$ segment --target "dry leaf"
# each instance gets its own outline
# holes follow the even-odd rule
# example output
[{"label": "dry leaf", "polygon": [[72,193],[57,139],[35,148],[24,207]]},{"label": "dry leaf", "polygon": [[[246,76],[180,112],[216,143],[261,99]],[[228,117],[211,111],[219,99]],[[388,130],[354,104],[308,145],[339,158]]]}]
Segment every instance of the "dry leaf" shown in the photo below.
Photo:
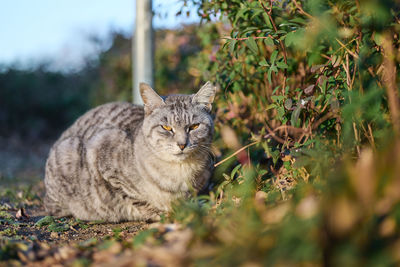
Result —
[{"label": "dry leaf", "polygon": [[22,208],[18,209],[18,210],[15,216],[18,220],[23,219],[21,220],[28,219],[29,219],[29,217],[26,213],[24,209],[25,208]]},{"label": "dry leaf", "polygon": [[313,94],[315,85],[311,85],[309,86],[304,89],[304,93],[307,95],[309,95]]}]

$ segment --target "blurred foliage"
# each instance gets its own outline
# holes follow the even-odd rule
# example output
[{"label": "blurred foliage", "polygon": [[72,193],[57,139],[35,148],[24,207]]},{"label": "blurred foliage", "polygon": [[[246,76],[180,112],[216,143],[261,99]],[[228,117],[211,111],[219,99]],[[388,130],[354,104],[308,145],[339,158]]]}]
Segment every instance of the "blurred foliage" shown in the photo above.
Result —
[{"label": "blurred foliage", "polygon": [[12,67],[0,72],[0,136],[5,137],[17,134],[24,138],[32,139],[53,137],[55,131],[58,132],[88,109],[89,105],[89,101],[88,97],[91,82],[94,76],[93,70],[89,67],[81,72],[68,74],[47,70],[47,65],[43,65],[31,70],[22,70]]},{"label": "blurred foliage", "polygon": [[[172,216],[178,221],[192,229],[194,236],[188,248],[189,260],[199,266],[236,266],[244,264],[255,266],[291,266],[295,265],[326,266],[393,266],[400,262],[400,197],[398,190],[400,183],[400,142],[398,141],[377,154],[370,148],[362,151],[358,160],[354,163],[350,158],[336,164],[334,169],[325,173],[318,182],[298,181],[296,185],[286,192],[286,199],[282,198],[282,192],[272,184],[260,190],[256,189],[259,173],[254,167],[241,168],[234,174],[237,178],[218,194],[212,194],[203,201],[199,199],[182,203],[176,207]],[[322,160],[315,157],[316,162]]]},{"label": "blurred foliage", "polygon": [[400,262],[400,198],[396,188],[400,188],[400,131],[399,74],[397,70],[400,60],[400,7],[397,1],[324,1],[320,0],[298,1],[241,1],[189,0],[198,7],[198,12],[205,24],[197,33],[202,38],[204,49],[199,53],[195,67],[205,80],[212,79],[220,88],[216,101],[217,113],[216,125],[217,129],[216,153],[228,155],[235,150],[234,156],[219,162],[214,181],[216,185],[210,195],[188,202],[178,203],[172,215],[173,219],[190,227],[195,235],[190,245],[189,259],[199,265],[228,266],[246,264],[257,266],[279,265],[390,266]]},{"label": "blurred foliage", "polygon": [[[109,47],[102,50],[96,58],[88,60],[79,71],[62,72],[52,70],[49,64],[43,63],[34,68],[28,69],[12,66],[2,66],[0,73],[0,136],[5,137],[16,136],[29,139],[53,139],[69,126],[78,117],[92,107],[111,101],[131,101],[131,80],[131,39],[118,32],[111,32],[109,37],[111,41]],[[161,29],[155,31],[155,74],[156,82],[155,87],[160,94],[177,93],[188,93],[193,91],[195,87],[199,87],[201,73],[190,71],[190,64],[196,57],[196,52],[201,51],[201,43],[194,33],[196,26],[188,25],[176,30]],[[108,41],[92,38],[98,47],[106,47]]]},{"label": "blurred foliage", "polygon": [[[196,30],[194,25],[188,25],[176,30],[160,29],[155,31],[155,88],[160,94],[181,93],[190,93],[200,82],[193,77],[199,77],[201,73],[191,72],[189,63],[194,60],[197,52],[201,50],[199,37],[192,33]],[[103,52],[99,55],[98,78],[92,91],[93,97],[93,104],[97,105],[116,100],[131,101],[132,68],[131,61],[131,39],[123,36],[122,34],[114,33],[111,47]]]}]

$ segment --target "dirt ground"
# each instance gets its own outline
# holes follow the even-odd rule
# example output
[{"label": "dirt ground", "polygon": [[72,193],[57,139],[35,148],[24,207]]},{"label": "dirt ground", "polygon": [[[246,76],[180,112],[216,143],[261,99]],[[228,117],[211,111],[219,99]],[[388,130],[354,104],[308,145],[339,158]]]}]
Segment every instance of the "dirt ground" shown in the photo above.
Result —
[{"label": "dirt ground", "polygon": [[15,209],[10,209],[5,212],[13,217],[11,217],[12,222],[8,223],[3,220],[5,218],[0,215],[0,235],[13,237],[19,240],[46,242],[50,245],[62,245],[67,244],[80,243],[92,238],[102,238],[115,235],[116,232],[125,239],[133,236],[139,231],[145,229],[148,224],[143,222],[106,223],[100,222],[79,222],[72,218],[65,218],[55,219],[55,223],[66,225],[66,226],[59,229],[51,230],[43,226],[41,227],[36,224],[46,216],[44,208],[40,206],[31,209],[25,210],[27,217],[17,219],[16,213],[19,211]]},{"label": "dirt ground", "polygon": [[[87,222],[77,220],[71,217],[61,218],[55,218],[47,216],[41,201],[44,191],[43,182],[39,181],[36,185],[25,186],[11,185],[7,188],[3,181],[0,186],[0,266],[19,266],[23,265],[44,266],[62,263],[77,261],[77,266],[86,266],[87,259],[92,259],[99,250],[96,246],[104,247],[105,243],[117,244],[121,251],[125,241],[132,247],[133,238],[139,232],[148,228],[149,224],[142,222],[107,223],[99,221]],[[65,251],[70,251],[67,256]]]},{"label": "dirt ground", "polygon": [[[69,228],[55,229],[61,231],[50,231],[45,227],[39,227],[35,224],[46,215],[41,200],[44,194],[43,178],[45,161],[49,148],[49,143],[45,143],[34,146],[25,144],[19,139],[0,139],[1,148],[0,154],[0,238],[9,235],[21,240],[37,240],[41,242],[46,242],[50,244],[61,244],[75,242],[81,242],[94,237],[100,238],[112,234],[117,231],[129,236],[146,226],[146,223],[137,223],[133,222],[129,223],[111,224],[96,222],[78,223],[71,218],[64,218],[63,221],[57,220],[55,222],[68,224]],[[19,218],[15,217],[20,208],[24,208],[26,215]]]},{"label": "dirt ground", "polygon": [[99,222],[84,222],[70,217],[64,218],[54,218],[46,215],[42,201],[45,191],[43,182],[44,166],[48,151],[48,144],[29,146],[22,144],[21,140],[7,140],[0,138],[0,266],[114,266],[181,266],[186,260],[186,248],[193,234],[190,230],[176,224],[172,224],[136,222],[111,223]]}]

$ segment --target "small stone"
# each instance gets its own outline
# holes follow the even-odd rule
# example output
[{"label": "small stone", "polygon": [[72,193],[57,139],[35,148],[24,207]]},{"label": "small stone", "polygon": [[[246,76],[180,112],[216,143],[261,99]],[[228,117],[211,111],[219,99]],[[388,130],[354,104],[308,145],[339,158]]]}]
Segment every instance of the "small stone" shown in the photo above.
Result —
[{"label": "small stone", "polygon": [[76,251],[71,247],[66,246],[59,248],[58,253],[60,257],[62,260],[66,260],[73,257],[76,253]]},{"label": "small stone", "polygon": [[51,232],[50,237],[53,239],[57,239],[59,236],[60,235],[56,232]]}]

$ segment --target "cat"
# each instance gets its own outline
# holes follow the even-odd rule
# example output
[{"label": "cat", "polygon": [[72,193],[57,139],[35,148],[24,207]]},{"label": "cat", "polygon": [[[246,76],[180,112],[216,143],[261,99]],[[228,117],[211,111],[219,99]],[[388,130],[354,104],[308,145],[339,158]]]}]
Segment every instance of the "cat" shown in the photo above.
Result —
[{"label": "cat", "polygon": [[213,171],[213,162],[210,149],[214,131],[211,107],[217,89],[208,81],[195,95],[172,95],[160,97],[148,84],[140,83],[140,93],[145,106],[140,106],[125,102],[115,102],[102,105],[89,111],[78,119],[70,128],[65,131],[51,149],[47,161],[44,181],[46,190],[44,201],[45,210],[51,215],[59,217],[70,216],[87,221],[100,220],[108,222],[135,221],[158,221],[161,214],[169,211],[171,202],[179,198],[184,198],[205,188]]}]

